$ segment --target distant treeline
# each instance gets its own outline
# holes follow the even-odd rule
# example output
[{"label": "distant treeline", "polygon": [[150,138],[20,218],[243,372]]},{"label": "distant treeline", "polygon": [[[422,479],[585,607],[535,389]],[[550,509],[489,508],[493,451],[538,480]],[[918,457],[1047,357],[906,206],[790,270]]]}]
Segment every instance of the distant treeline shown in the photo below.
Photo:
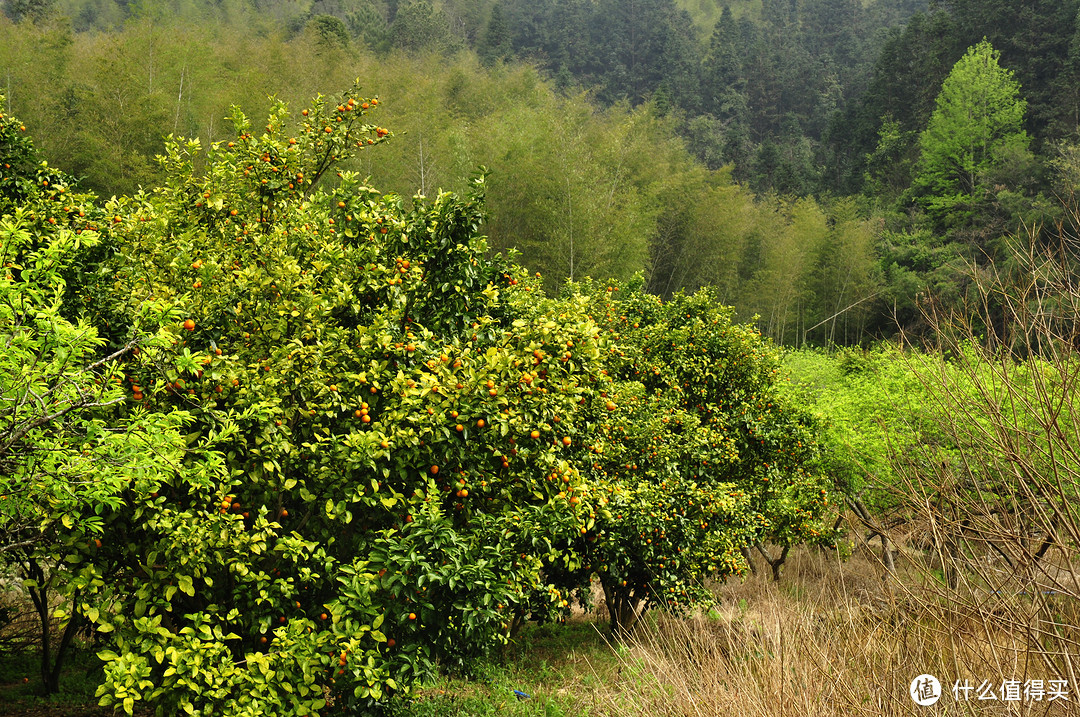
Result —
[{"label": "distant treeline", "polygon": [[[971,268],[1002,258],[1003,238],[1061,220],[1057,200],[1080,184],[1080,162],[1071,143],[1078,103],[1080,41],[1073,40],[1078,0],[1033,3],[1019,9],[1006,2],[861,2],[857,0],[765,0],[725,4],[708,0],[458,0],[397,2],[380,0],[122,2],[115,0],[5,0],[0,25],[0,81],[10,109],[26,120],[49,158],[106,197],[157,184],[162,174],[153,159],[167,133],[225,141],[230,103],[258,116],[272,94],[294,104],[318,92],[336,92],[359,76],[366,90],[383,98],[378,121],[395,133],[395,140],[357,161],[376,187],[406,195],[461,188],[481,165],[490,170],[487,231],[496,250],[518,249],[554,292],[565,278],[645,275],[648,288],[662,296],[711,284],[747,320],[757,315],[763,332],[786,344],[858,343],[919,325],[918,294],[927,291],[961,303]],[[995,65],[1012,71],[1020,93],[1004,103],[1020,111],[1020,126],[1005,128],[1009,147],[970,166],[970,188],[932,180],[924,139],[944,83],[958,61],[986,35]]]}]

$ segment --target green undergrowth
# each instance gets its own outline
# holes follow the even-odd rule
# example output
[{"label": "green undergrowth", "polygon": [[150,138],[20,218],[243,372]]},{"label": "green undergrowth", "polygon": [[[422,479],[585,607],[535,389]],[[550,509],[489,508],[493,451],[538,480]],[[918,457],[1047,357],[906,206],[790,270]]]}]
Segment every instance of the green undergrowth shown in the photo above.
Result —
[{"label": "green undergrowth", "polygon": [[[416,692],[413,699],[399,703],[392,713],[394,717],[504,716],[536,716],[553,717],[590,714],[586,701],[613,679],[619,668],[619,657],[605,636],[606,625],[584,619],[574,619],[563,623],[529,624],[500,654],[481,664],[470,677],[444,677]],[[99,680],[101,663],[88,648],[80,648],[73,653],[61,682],[61,693],[48,698],[39,697],[38,656],[30,652],[0,652],[0,715],[33,714],[99,714],[94,695]],[[529,696],[519,698],[515,690]]]},{"label": "green undergrowth", "polygon": [[54,709],[56,714],[81,715],[94,713],[97,702],[95,692],[100,680],[102,663],[89,647],[81,647],[72,651],[71,655],[66,659],[58,693],[42,697],[42,683],[39,672],[39,656],[36,651],[12,651],[0,650],[0,715],[39,714],[51,714]]},{"label": "green undergrowth", "polygon": [[[552,717],[590,714],[586,704],[590,695],[609,681],[619,668],[619,658],[603,633],[605,628],[589,620],[572,620],[561,624],[528,625],[503,651],[502,655],[481,665],[472,678],[448,677],[418,692],[412,701],[403,705],[394,717],[431,717],[503,715]],[[519,698],[515,690],[529,696]]]}]

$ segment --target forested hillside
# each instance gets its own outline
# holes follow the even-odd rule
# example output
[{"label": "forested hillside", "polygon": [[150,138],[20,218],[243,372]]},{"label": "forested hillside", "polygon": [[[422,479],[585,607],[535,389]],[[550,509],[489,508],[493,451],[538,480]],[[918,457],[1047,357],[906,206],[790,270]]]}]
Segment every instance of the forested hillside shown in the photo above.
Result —
[{"label": "forested hillside", "polygon": [[[921,324],[915,296],[927,290],[953,303],[964,300],[971,268],[996,257],[1003,238],[1053,225],[1078,176],[1072,150],[1080,86],[1075,0],[1029,4],[866,0],[767,0],[726,4],[709,0],[486,0],[398,1],[352,0],[131,3],[114,0],[6,0],[0,27],[0,81],[10,110],[22,116],[52,161],[103,195],[127,193],[161,180],[156,160],[164,135],[199,137],[205,145],[225,137],[229,103],[263,113],[271,95],[294,102],[365,77],[365,90],[384,99],[385,121],[396,136],[374,162],[363,155],[351,164],[383,187],[408,196],[464,187],[481,165],[490,171],[487,231],[496,250],[516,248],[553,293],[565,278],[645,275],[648,289],[663,296],[710,285],[746,319],[759,315],[762,331],[786,345],[864,342]],[[997,64],[1017,89],[1005,99],[1019,112],[1003,142],[966,168],[965,187],[931,177],[928,129],[943,85],[959,60],[985,36],[987,60]],[[944,130],[989,147],[982,125]],[[940,167],[955,161],[948,147],[937,146]]]}]

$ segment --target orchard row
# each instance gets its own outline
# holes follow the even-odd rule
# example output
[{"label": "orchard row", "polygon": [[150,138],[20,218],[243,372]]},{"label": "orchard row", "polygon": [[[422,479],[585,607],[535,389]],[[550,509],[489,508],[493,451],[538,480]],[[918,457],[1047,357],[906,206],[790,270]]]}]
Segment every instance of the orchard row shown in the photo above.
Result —
[{"label": "orchard row", "polygon": [[829,485],[818,473],[817,426],[777,393],[778,357],[773,347],[706,292],[662,302],[633,285],[585,281],[552,298],[511,257],[491,256],[481,232],[483,175],[476,176],[469,197],[404,198],[381,194],[335,166],[353,152],[391,137],[365,118],[378,103],[351,90],[332,103],[318,97],[293,126],[286,107],[278,105],[260,134],[235,110],[236,140],[208,148],[169,139],[163,159],[169,179],[158,189],[104,202],[79,192],[68,177],[42,164],[14,118],[0,118],[2,255],[0,323],[19,349],[1,361],[4,399],[16,399],[10,425],[30,428],[5,434],[0,536],[7,553],[43,568],[34,589],[58,592],[67,624],[89,624],[109,641],[100,698],[129,712],[146,703],[166,714],[331,714],[376,707],[430,676],[436,667],[465,668],[528,620],[557,620],[595,579],[603,585],[614,631],[626,634],[648,608],[685,610],[710,599],[705,582],[744,571],[743,548],[765,542],[787,545],[831,542]]}]

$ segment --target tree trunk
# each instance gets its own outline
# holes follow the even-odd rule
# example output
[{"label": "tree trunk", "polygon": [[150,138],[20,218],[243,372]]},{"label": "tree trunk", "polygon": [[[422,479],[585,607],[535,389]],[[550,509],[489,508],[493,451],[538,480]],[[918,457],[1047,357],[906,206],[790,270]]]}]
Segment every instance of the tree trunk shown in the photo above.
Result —
[{"label": "tree trunk", "polygon": [[875,535],[881,537],[882,547],[882,561],[887,571],[886,576],[895,574],[895,562],[893,557],[891,544],[886,529],[876,523],[866,507],[858,497],[848,498],[848,503],[864,525],[870,532],[868,540]]},{"label": "tree trunk", "polygon": [[40,624],[40,647],[41,651],[39,667],[43,694],[49,695],[58,693],[62,666],[72,640],[82,623],[77,607],[80,593],[77,589],[72,600],[72,613],[54,653],[52,648],[51,613],[49,606],[49,582],[46,578],[45,571],[35,559],[27,559],[26,576],[35,582],[37,587],[28,588]]},{"label": "tree trunk", "polygon": [[614,586],[604,582],[603,586],[606,604],[608,609],[612,633],[619,639],[624,639],[630,637],[636,625],[645,612],[647,603],[631,588]]},{"label": "tree trunk", "polygon": [[753,575],[757,575],[758,571],[753,559],[752,554],[748,546],[740,546],[740,551],[747,563]]},{"label": "tree trunk", "polygon": [[754,546],[770,566],[772,570],[773,580],[778,583],[782,569],[790,550],[790,546],[784,546],[779,556],[774,558],[768,553],[762,544],[759,543]]}]

